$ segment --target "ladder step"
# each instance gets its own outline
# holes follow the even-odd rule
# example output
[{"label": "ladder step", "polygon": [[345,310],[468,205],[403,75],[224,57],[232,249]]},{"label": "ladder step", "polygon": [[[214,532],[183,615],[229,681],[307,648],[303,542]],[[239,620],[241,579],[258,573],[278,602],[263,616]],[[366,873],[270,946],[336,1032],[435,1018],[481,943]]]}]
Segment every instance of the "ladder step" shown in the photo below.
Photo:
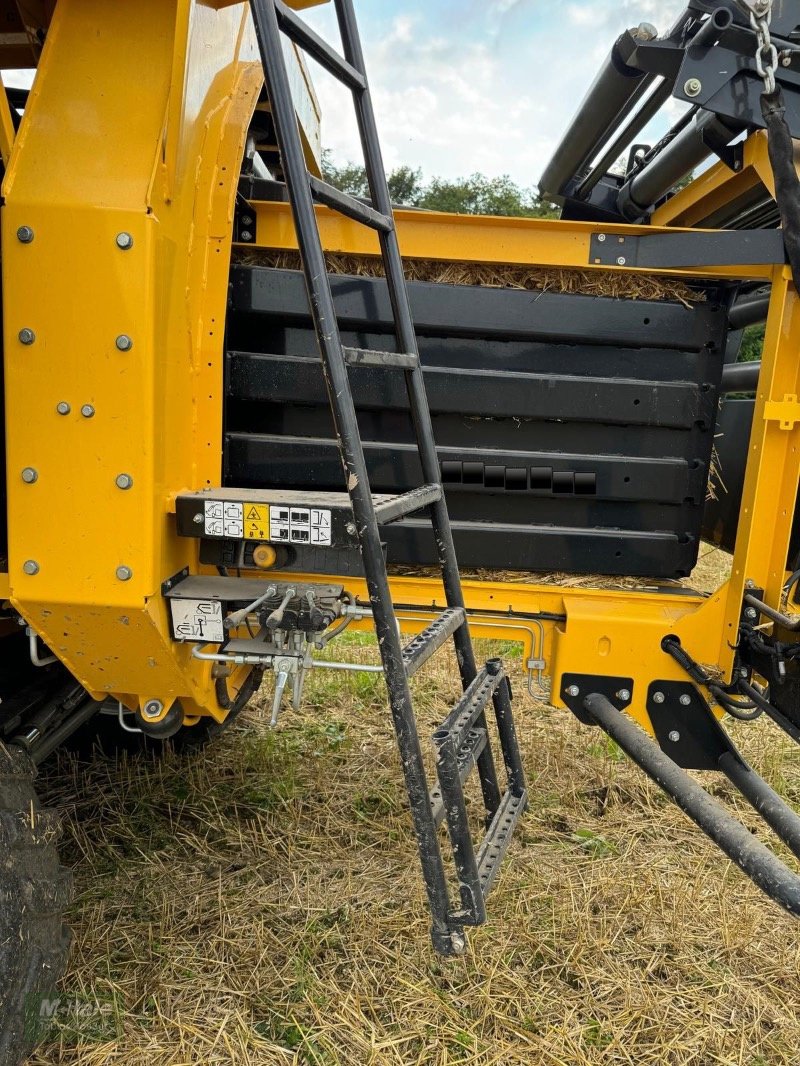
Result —
[{"label": "ladder step", "polygon": [[366,77],[343,58],[320,37],[291,9],[281,0],[275,0],[275,8],[280,28],[289,38],[322,66],[333,76],[353,91],[365,91],[367,87]]},{"label": "ladder step", "polygon": [[484,667],[477,675],[456,704],[437,732],[439,734],[448,732],[452,735],[454,747],[458,750],[462,747],[468,732],[487,705],[505,675],[502,669],[492,674]]},{"label": "ladder step", "polygon": [[418,487],[407,492],[390,498],[384,502],[376,503],[375,510],[376,518],[379,524],[387,524],[407,515],[423,509],[431,504],[441,500],[443,491],[440,484],[430,484]]},{"label": "ladder step", "polygon": [[312,193],[316,201],[366,226],[384,233],[390,233],[394,228],[394,222],[391,217],[381,214],[372,207],[317,178],[313,175],[308,174],[309,182]]},{"label": "ladder step", "polygon": [[[463,745],[459,749],[457,757],[460,782],[463,785],[471,771],[475,766],[487,743],[487,735],[484,729],[470,730]],[[433,817],[437,828],[445,818],[445,807],[441,788],[438,782],[431,790],[429,796]]]},{"label": "ladder step", "polygon": [[410,641],[403,650],[403,659],[407,676],[411,677],[447,640],[465,621],[466,616],[463,608],[457,607],[446,610]]},{"label": "ladder step", "polygon": [[352,366],[387,368],[397,368],[405,370],[415,370],[419,365],[419,356],[415,353],[401,353],[344,347],[345,361]]},{"label": "ladder step", "polygon": [[512,837],[516,825],[527,804],[527,790],[515,795],[509,790],[504,795],[500,805],[480,846],[476,857],[481,889],[484,899],[490,892],[495,878]]}]

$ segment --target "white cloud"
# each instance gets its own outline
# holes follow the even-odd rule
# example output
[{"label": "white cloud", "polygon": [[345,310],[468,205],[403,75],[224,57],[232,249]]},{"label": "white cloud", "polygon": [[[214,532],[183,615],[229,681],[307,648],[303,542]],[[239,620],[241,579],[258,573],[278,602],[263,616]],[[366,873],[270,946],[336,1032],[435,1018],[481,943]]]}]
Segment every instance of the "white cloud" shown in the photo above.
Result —
[{"label": "white cloud", "polygon": [[[446,35],[441,31],[442,13],[433,0],[423,16],[406,14],[392,18],[388,29],[367,6],[361,18],[364,46],[387,169],[403,164],[421,167],[427,176],[461,177],[477,170],[492,175],[508,173],[523,186],[534,184],[614,39],[626,27],[650,20],[663,32],[686,5],[680,0],[564,0],[547,4],[552,17],[546,18],[542,0],[500,0],[464,5],[463,23],[448,26]],[[314,67],[314,75],[323,108],[323,140],[338,160],[360,160],[361,154],[348,94]],[[314,24],[329,31],[331,23],[324,7],[314,12]]]}]

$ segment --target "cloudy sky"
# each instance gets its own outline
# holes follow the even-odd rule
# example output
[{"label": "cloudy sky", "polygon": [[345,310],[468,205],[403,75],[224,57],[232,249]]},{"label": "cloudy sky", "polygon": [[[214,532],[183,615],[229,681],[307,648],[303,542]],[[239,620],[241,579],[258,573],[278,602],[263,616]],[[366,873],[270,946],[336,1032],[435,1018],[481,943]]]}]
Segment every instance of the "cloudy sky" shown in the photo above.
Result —
[{"label": "cloudy sky", "polygon": [[[683,0],[355,0],[388,170],[403,163],[422,168],[425,174],[453,178],[480,171],[492,176],[507,173],[522,186],[534,184],[580,99],[620,31],[648,20],[664,33],[685,7]],[[311,69],[323,109],[323,142],[340,162],[362,158],[347,99],[340,88],[317,67]],[[331,4],[302,13],[329,41],[339,43]]]}]

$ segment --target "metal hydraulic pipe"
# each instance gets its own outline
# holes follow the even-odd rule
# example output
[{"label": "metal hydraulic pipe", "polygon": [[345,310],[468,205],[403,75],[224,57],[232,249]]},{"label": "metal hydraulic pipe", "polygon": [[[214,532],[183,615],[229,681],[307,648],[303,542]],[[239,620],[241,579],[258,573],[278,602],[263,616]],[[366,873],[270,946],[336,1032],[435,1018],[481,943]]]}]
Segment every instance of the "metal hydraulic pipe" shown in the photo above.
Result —
[{"label": "metal hydraulic pipe", "polygon": [[671,96],[673,83],[665,80],[656,86],[651,94],[611,144],[602,157],[593,167],[591,171],[576,189],[576,196],[580,199],[585,199],[602,178],[614,164],[623,152],[660,110]]},{"label": "metal hydraulic pipe", "polygon": [[736,330],[752,325],[762,323],[766,321],[770,300],[770,294],[757,292],[746,295],[735,302],[732,307],[729,314],[729,325],[731,329]]},{"label": "metal hydraulic pipe", "polygon": [[542,175],[539,186],[543,195],[556,197],[561,193],[570,180],[580,173],[613,132],[629,115],[653,78],[628,65],[625,56],[630,56],[631,42],[653,40],[658,34],[652,26],[644,23],[637,28],[622,34],[614,44],[609,55],[584,98]]},{"label": "metal hydraulic pipe", "polygon": [[632,177],[620,191],[618,199],[618,209],[627,219],[634,221],[639,219],[679,181],[692,171],[711,154],[710,141],[728,144],[740,131],[740,127],[730,127],[714,114],[701,110],[689,124],[648,163]]},{"label": "metal hydraulic pipe", "polygon": [[723,368],[721,386],[722,393],[744,392],[752,392],[756,389],[761,367],[761,361],[751,361],[751,362],[727,364]]}]

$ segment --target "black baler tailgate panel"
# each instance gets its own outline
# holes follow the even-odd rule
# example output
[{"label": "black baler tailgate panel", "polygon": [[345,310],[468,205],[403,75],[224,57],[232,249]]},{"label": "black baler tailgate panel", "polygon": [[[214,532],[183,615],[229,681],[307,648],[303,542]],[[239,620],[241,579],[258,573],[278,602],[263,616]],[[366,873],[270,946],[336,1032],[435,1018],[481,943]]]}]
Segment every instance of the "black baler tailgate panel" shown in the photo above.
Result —
[{"label": "black baler tailgate panel", "polygon": [[[710,458],[727,319],[722,293],[688,304],[418,283],[409,286],[440,460],[461,565],[676,577],[690,571],[695,561]],[[228,335],[225,480],[228,485],[341,489],[342,473],[301,275],[296,272],[238,266],[233,269]],[[353,367],[350,373],[373,491],[388,492],[411,487],[421,479],[401,372]],[[384,284],[379,279],[335,276],[333,290],[347,346],[394,351]],[[390,562],[427,564],[434,561],[433,543],[421,521],[413,519],[386,529]]]}]

